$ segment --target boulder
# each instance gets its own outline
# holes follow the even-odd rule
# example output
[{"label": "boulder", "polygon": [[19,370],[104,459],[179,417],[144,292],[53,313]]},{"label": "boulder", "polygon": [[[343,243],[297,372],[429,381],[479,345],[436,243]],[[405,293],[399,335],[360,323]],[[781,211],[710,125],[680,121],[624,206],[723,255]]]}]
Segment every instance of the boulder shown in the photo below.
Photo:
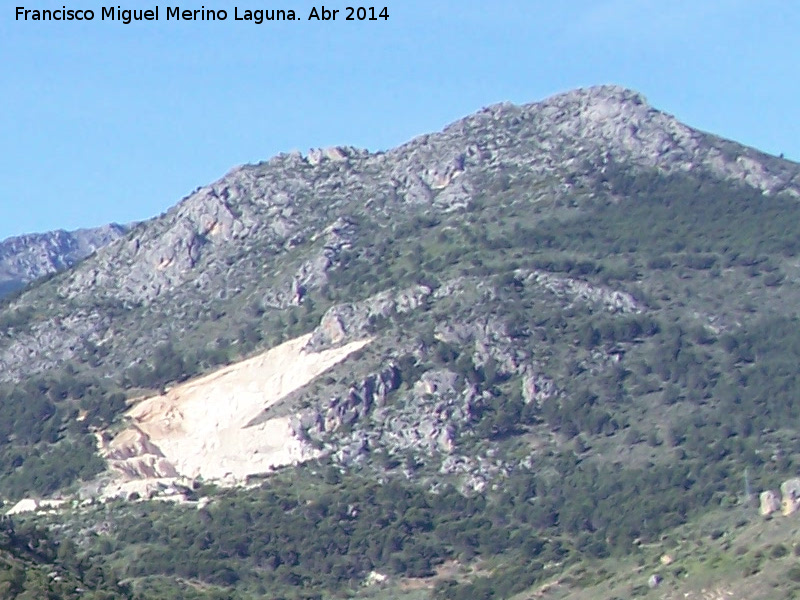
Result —
[{"label": "boulder", "polygon": [[800,507],[800,478],[793,478],[783,482],[781,486],[781,492],[782,496],[781,509],[783,515],[788,516],[797,512]]},{"label": "boulder", "polygon": [[556,392],[555,384],[550,379],[538,374],[529,373],[522,376],[522,397],[526,404],[534,402],[540,404],[545,400],[553,396]]},{"label": "boulder", "polygon": [[760,509],[759,511],[762,516],[768,516],[781,509],[781,502],[778,494],[771,490],[768,490],[761,493],[760,498]]}]

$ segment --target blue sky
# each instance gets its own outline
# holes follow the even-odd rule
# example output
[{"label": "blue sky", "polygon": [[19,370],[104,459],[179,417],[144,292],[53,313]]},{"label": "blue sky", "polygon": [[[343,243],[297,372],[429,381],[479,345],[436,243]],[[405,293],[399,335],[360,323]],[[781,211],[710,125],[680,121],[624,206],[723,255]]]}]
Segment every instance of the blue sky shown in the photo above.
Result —
[{"label": "blue sky", "polygon": [[[389,14],[388,21],[363,22],[314,22],[305,21],[313,2],[203,2],[180,4],[181,8],[225,8],[232,14],[227,22],[165,22],[163,11],[176,3],[117,1],[122,8],[161,8],[161,21],[128,25],[100,20],[101,0],[24,2],[0,6],[0,239],[21,233],[143,219],[161,213],[195,188],[215,180],[237,164],[264,160],[279,152],[340,144],[379,150],[389,148],[498,101],[530,102],[579,86],[612,82],[639,90],[656,106],[689,124],[800,161],[800,4],[784,0],[603,0],[559,2],[500,0],[382,1]],[[98,15],[93,22],[41,23],[14,21],[16,4],[31,8],[92,8]],[[257,25],[231,20],[234,8],[294,8],[304,21]],[[354,2],[324,4],[339,10]]]}]

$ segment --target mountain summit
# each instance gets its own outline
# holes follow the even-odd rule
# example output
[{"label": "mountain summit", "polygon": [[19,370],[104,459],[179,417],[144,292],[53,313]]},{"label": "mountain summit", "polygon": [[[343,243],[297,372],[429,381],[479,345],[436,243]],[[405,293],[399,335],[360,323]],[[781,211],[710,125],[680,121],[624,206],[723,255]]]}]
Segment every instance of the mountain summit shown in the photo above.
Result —
[{"label": "mountain summit", "polygon": [[[51,290],[72,302],[53,307],[53,315],[72,323],[65,328],[51,318],[36,323],[30,337],[22,335],[0,344],[0,359],[5,376],[12,379],[69,358],[85,339],[105,342],[118,367],[124,359],[110,348],[126,341],[116,336],[111,342],[109,325],[88,327],[87,320],[108,321],[103,312],[93,313],[92,304],[117,303],[125,309],[115,320],[133,337],[137,328],[123,324],[146,313],[154,329],[143,332],[150,343],[184,336],[208,326],[209,308],[228,313],[228,306],[244,304],[280,312],[300,303],[305,292],[325,287],[330,272],[341,270],[343,255],[359,254],[358,245],[415,218],[439,220],[450,214],[455,218],[492,193],[501,192],[515,207],[524,201],[510,192],[524,186],[527,203],[576,204],[607,190],[597,188],[607,174],[621,168],[631,173],[655,170],[662,175],[687,175],[744,185],[766,194],[800,195],[800,170],[797,165],[698,131],[649,106],[640,94],[613,85],[576,90],[525,106],[504,104],[488,107],[445,128],[441,133],[422,136],[389,152],[372,153],[345,146],[277,156],[262,164],[238,167],[213,184],[202,187],[161,216],[138,225],[126,236],[29,297]],[[49,349],[40,348],[41,363],[30,365],[25,348],[41,346],[41,339],[50,339]],[[70,318],[72,304],[80,305],[81,319]],[[240,328],[243,315],[228,315]]]}]

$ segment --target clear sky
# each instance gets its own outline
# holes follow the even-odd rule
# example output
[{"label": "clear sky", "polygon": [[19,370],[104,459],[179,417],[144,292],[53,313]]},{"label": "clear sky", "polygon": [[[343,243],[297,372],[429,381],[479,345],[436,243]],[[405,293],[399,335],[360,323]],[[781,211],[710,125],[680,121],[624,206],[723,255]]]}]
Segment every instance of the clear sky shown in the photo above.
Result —
[{"label": "clear sky", "polygon": [[[341,10],[335,22],[307,21],[313,2],[210,1],[181,4],[118,0],[120,8],[160,8],[160,22],[125,24],[99,20],[103,0],[19,0],[0,5],[0,239],[21,233],[143,219],[161,213],[197,187],[213,181],[237,164],[264,160],[281,151],[349,144],[375,150],[389,148],[498,101],[531,102],[579,86],[612,82],[639,90],[652,104],[691,125],[800,161],[800,4],[792,0],[573,0],[558,2],[531,0],[383,0],[373,6],[388,7],[388,21],[346,23],[344,8],[355,1],[324,4]],[[95,21],[48,23],[15,21],[15,7],[94,9]],[[256,24],[233,21],[234,5],[240,10],[271,7],[296,10],[303,21]],[[166,7],[179,5],[183,9],[228,9],[227,22],[166,22]]]}]

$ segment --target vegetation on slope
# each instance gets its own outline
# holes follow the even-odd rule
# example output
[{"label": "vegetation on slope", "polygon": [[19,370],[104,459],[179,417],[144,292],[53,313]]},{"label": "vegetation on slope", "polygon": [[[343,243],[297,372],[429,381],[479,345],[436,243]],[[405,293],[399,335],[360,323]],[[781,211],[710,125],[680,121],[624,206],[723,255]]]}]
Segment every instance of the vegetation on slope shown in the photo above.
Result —
[{"label": "vegetation on slope", "polygon": [[[415,311],[370,318],[369,333],[377,339],[357,364],[343,363],[292,401],[309,406],[351,386],[359,375],[392,360],[403,383],[389,396],[387,412],[398,417],[423,373],[445,370],[458,375],[457,393],[469,396],[468,415],[455,436],[453,456],[383,443],[362,445],[360,459],[349,462],[336,458],[336,444],[363,434],[373,421],[352,422],[315,441],[332,452],[329,461],[269,478],[259,489],[218,493],[207,507],[120,503],[71,512],[52,520],[53,533],[75,558],[77,572],[93,569],[92,581],[129,580],[135,598],[235,598],[343,596],[354,593],[373,570],[397,579],[439,577],[431,592],[441,599],[508,598],[570,565],[625,559],[710,510],[744,503],[744,472],[755,490],[770,487],[799,470],[800,436],[792,425],[798,415],[800,344],[797,313],[800,204],[790,196],[772,195],[701,173],[671,174],[607,162],[582,166],[567,179],[532,173],[524,163],[471,175],[477,193],[455,208],[434,209],[430,203],[406,204],[396,211],[380,189],[369,208],[355,191],[351,200],[332,183],[326,190],[357,235],[343,245],[319,283],[302,290],[300,304],[280,304],[273,293],[323,242],[288,244],[283,263],[266,268],[255,256],[277,256],[278,248],[256,239],[219,262],[227,265],[211,290],[179,285],[169,302],[136,303],[95,295],[87,304],[59,296],[63,275],[8,300],[0,316],[0,336],[5,342],[36,333],[41,325],[78,309],[112,332],[99,342],[88,329],[70,363],[43,364],[25,383],[0,388],[0,479],[5,497],[49,493],[95,475],[103,466],[92,451],[94,433],[115,422],[132,390],[157,389],[312,329],[329,308],[420,283],[431,289],[431,296]],[[623,310],[565,290],[569,282],[634,299],[636,308]],[[524,396],[524,374],[513,365],[529,367],[552,382],[553,391],[533,400]],[[329,223],[328,207],[317,194],[302,209],[314,214],[316,231]],[[462,471],[444,469],[448,457],[472,465]],[[445,573],[453,563],[462,567],[453,577]]]}]

